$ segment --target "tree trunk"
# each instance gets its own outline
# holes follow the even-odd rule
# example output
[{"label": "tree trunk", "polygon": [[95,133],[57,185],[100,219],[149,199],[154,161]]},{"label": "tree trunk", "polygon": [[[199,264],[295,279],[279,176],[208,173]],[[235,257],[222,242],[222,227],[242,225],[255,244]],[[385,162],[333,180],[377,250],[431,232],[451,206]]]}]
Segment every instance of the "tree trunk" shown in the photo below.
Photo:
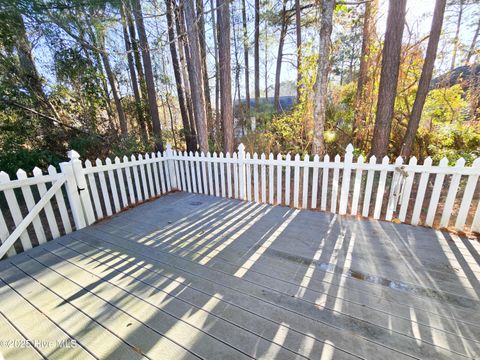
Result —
[{"label": "tree trunk", "polygon": [[201,54],[202,68],[202,73],[204,86],[205,98],[206,113],[207,119],[207,129],[209,129],[213,126],[212,119],[212,110],[211,103],[209,82],[208,71],[206,60],[206,53],[205,28],[204,9],[203,0],[196,0],[197,16],[198,26],[199,32],[199,42]]},{"label": "tree trunk", "polygon": [[335,0],[322,0],[321,21],[319,45],[319,55],[316,82],[314,86],[314,125],[312,149],[314,154],[323,155],[325,152],[325,146],[324,137],[326,110],[327,95],[328,77],[330,69],[331,38],[333,17],[333,10],[335,6]]},{"label": "tree trunk", "polygon": [[361,138],[365,140],[364,132],[358,135],[357,130],[367,125],[368,109],[367,105],[371,99],[373,88],[373,81],[372,76],[369,75],[373,61],[371,51],[375,40],[376,28],[376,18],[378,10],[378,0],[373,0],[366,2],[365,7],[362,40],[362,47],[361,52],[359,73],[356,92],[354,109],[355,113],[352,132],[356,146],[359,147],[364,147],[358,136],[362,135]]},{"label": "tree trunk", "polygon": [[214,48],[215,74],[215,112],[216,110],[215,117],[215,135],[216,144],[221,143],[221,122],[219,114],[219,100],[220,96],[219,83],[219,73],[218,50],[217,27],[215,17],[215,9],[214,0],[210,0],[212,27],[213,38]]},{"label": "tree trunk", "polygon": [[465,63],[468,64],[470,63],[471,58],[473,55],[476,49],[476,45],[478,38],[480,30],[480,21],[479,19],[476,30],[474,34],[470,48],[465,60]]},{"label": "tree trunk", "polygon": [[412,111],[407,128],[400,155],[405,158],[410,156],[421,117],[422,112],[429,89],[429,87],[432,77],[437,50],[442,27],[444,14],[446,5],[446,0],[436,0],[435,8],[433,16],[429,40],[424,63]]},{"label": "tree trunk", "polygon": [[249,116],[250,112],[250,94],[249,71],[249,43],[247,23],[246,7],[245,0],[242,0],[242,12],[243,34],[244,60],[245,66],[245,87],[246,109],[246,116]]},{"label": "tree trunk", "polygon": [[295,0],[295,8],[296,30],[296,35],[297,57],[297,102],[300,101],[301,92],[302,88],[301,84],[302,78],[301,70],[302,62],[302,51],[301,46],[302,46],[301,23],[301,11],[300,0]]},{"label": "tree trunk", "polygon": [[376,156],[379,160],[387,154],[396,94],[399,71],[402,40],[405,18],[406,0],[390,0],[387,21],[387,25],[383,50],[382,55],[382,62],[376,116],[371,154]]},{"label": "tree trunk", "polygon": [[456,57],[458,49],[459,43],[459,35],[461,24],[463,14],[464,6],[464,0],[460,0],[459,4],[460,8],[459,9],[456,27],[455,38],[454,36],[453,44],[452,61],[451,63],[450,70],[454,70],[456,63]]},{"label": "tree trunk", "polygon": [[[185,100],[183,84],[178,57],[176,46],[175,29],[173,19],[174,5],[173,0],[166,0],[166,12],[168,31],[169,44],[176,86],[179,105],[187,148],[188,151],[196,151],[196,143],[194,139],[192,139],[192,134],[190,130],[190,124]],[[168,101],[168,95],[167,98],[167,104],[170,105]],[[170,106],[168,111],[171,111]]]},{"label": "tree trunk", "polygon": [[224,140],[224,151],[232,153],[234,149],[233,124],[233,111],[231,89],[231,76],[230,33],[230,17],[229,0],[217,0],[217,16],[219,32],[219,45],[220,83],[221,118],[222,119]]},{"label": "tree trunk", "polygon": [[260,26],[260,0],[255,0],[255,17],[254,21],[255,25],[254,44],[254,70],[255,92],[255,103],[256,111],[260,110],[259,109],[260,89],[260,71],[259,48]]},{"label": "tree trunk", "polygon": [[176,20],[176,25],[178,45],[180,57],[179,59],[182,72],[183,87],[185,91],[185,97],[190,125],[190,129],[192,136],[192,147],[196,149],[198,144],[196,126],[190,89],[191,89],[189,78],[187,62],[188,64],[190,61],[190,54],[188,46],[188,41],[186,33],[183,11],[183,7],[176,6],[175,10]]},{"label": "tree trunk", "polygon": [[286,10],[287,0],[283,0],[282,5],[282,15],[281,29],[278,50],[277,54],[276,67],[275,81],[274,92],[274,107],[277,112],[281,111],[279,99],[280,93],[280,81],[281,71],[283,52],[284,43],[288,27],[287,23]]},{"label": "tree trunk", "polygon": [[148,103],[149,111],[152,123],[155,143],[155,147],[157,151],[163,151],[163,147],[161,127],[159,116],[155,85],[152,65],[148,41],[144,24],[140,0],[132,0],[134,16],[139,36],[142,58],[144,67],[146,87],[148,98]]},{"label": "tree trunk", "polygon": [[148,143],[148,135],[144,115],[142,103],[137,76],[135,69],[134,61],[132,52],[132,48],[127,26],[126,13],[125,5],[120,3],[120,11],[122,22],[123,35],[124,39],[127,56],[128,65],[134,96],[136,113],[137,113],[138,124],[140,125],[141,135],[144,143]]},{"label": "tree trunk", "polygon": [[185,8],[185,17],[187,28],[187,32],[190,55],[190,59],[187,59],[187,63],[189,71],[192,98],[200,151],[208,152],[208,143],[207,120],[206,116],[204,84],[202,75],[201,52],[199,44],[198,23],[196,19],[193,0],[185,0],[184,4]]}]

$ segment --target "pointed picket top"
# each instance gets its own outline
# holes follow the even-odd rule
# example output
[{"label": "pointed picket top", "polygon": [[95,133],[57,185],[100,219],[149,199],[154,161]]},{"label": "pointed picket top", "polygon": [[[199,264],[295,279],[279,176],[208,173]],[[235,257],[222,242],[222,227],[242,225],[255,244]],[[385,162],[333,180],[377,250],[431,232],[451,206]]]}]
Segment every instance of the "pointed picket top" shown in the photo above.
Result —
[{"label": "pointed picket top", "polygon": [[388,156],[384,156],[382,159],[382,164],[389,164],[389,158]]},{"label": "pointed picket top", "polygon": [[145,159],[148,160],[150,159],[150,156],[147,152],[145,155]]},{"label": "pointed picket top", "polygon": [[349,143],[346,148],[346,154],[350,154],[353,153],[354,149],[353,145],[350,143]]},{"label": "pointed picket top", "polygon": [[[250,160],[251,156],[249,152],[247,152],[246,155],[246,159]],[[249,165],[248,163],[247,165]]]},{"label": "pointed picket top", "polygon": [[52,175],[57,174],[57,170],[53,165],[49,165],[47,169],[49,174]]},{"label": "pointed picket top", "polygon": [[254,152],[253,155],[253,159],[256,160],[258,159],[258,155],[257,152]]},{"label": "pointed picket top", "polygon": [[240,151],[244,151],[245,149],[245,147],[243,143],[240,143],[238,146],[238,150]]},{"label": "pointed picket top", "polygon": [[203,157],[201,158],[205,157],[205,154],[202,150],[200,153],[200,157]]},{"label": "pointed picket top", "polygon": [[269,160],[274,160],[274,156],[273,153],[269,153]]},{"label": "pointed picket top", "polygon": [[300,155],[297,153],[294,158],[295,161],[300,161]]},{"label": "pointed picket top", "polygon": [[432,165],[432,161],[433,161],[431,157],[429,157],[431,156],[427,157],[424,161],[423,165],[430,166]]},{"label": "pointed picket top", "polygon": [[230,158],[230,153],[227,151],[225,154],[226,159],[227,158]]},{"label": "pointed picket top", "polygon": [[96,166],[102,166],[103,164],[102,165],[102,160],[98,158],[97,158],[95,162],[96,164]]},{"label": "pointed picket top", "polygon": [[40,168],[36,167],[32,170],[33,175],[36,177],[42,176],[43,174],[42,170]]},{"label": "pointed picket top", "polygon": [[480,158],[477,158],[473,161],[472,166],[473,167],[480,167]]},{"label": "pointed picket top", "polygon": [[223,152],[220,152],[219,154],[219,158],[224,158],[224,156]]},{"label": "pointed picket top", "polygon": [[363,155],[360,155],[357,160],[357,163],[364,163],[365,158],[364,157]]},{"label": "pointed picket top", "polygon": [[213,158],[217,158],[217,152],[213,152]]},{"label": "pointed picket top", "polygon": [[[416,165],[418,160],[417,159],[414,155],[413,157],[411,157],[409,161],[409,165]],[[448,163],[448,158],[447,160],[447,165]]]},{"label": "pointed picket top", "polygon": [[92,167],[92,164],[90,160],[88,158],[85,162],[85,167],[89,167],[88,168]]},{"label": "pointed picket top", "polygon": [[136,161],[135,155],[132,154],[130,158],[132,162]]},{"label": "pointed picket top", "polygon": [[124,163],[127,163],[128,162],[128,158],[125,154],[122,159]]},{"label": "pointed picket top", "polygon": [[315,162],[319,162],[319,155],[317,154],[315,154],[313,160]]},{"label": "pointed picket top", "polygon": [[18,169],[16,173],[17,179],[23,179],[27,178],[27,174],[24,170],[20,168],[21,169]]},{"label": "pointed picket top", "polygon": [[237,159],[238,157],[237,153],[235,151],[233,154],[233,159]]},{"label": "pointed picket top", "polygon": [[108,156],[105,161],[106,164],[109,165],[113,162],[111,160]]},{"label": "pointed picket top", "polygon": [[341,158],[339,154],[337,154],[334,159],[335,162],[340,162],[341,160]]},{"label": "pointed picket top", "polygon": [[265,160],[266,158],[265,153],[262,153],[261,156],[261,160]]},{"label": "pointed picket top", "polygon": [[143,155],[141,154],[138,155],[138,160],[143,160]]},{"label": "pointed picket top", "polygon": [[399,157],[397,157],[395,161],[395,165],[397,165],[398,166],[403,164],[403,159],[400,155]]},{"label": "pointed picket top", "polygon": [[198,151],[195,151],[194,155],[195,157],[199,157],[199,155]]},{"label": "pointed picket top", "polygon": [[309,162],[309,154],[306,154],[304,157],[304,162]]},{"label": "pointed picket top", "polygon": [[188,155],[187,151],[186,150],[183,152],[183,156],[187,157]]},{"label": "pointed picket top", "polygon": [[458,159],[455,164],[455,167],[464,167],[466,161],[464,161],[466,160],[462,157]]},{"label": "pointed picket top", "polygon": [[[162,157],[162,152],[158,151],[156,155],[157,155],[158,158]],[[166,156],[166,152],[164,150],[163,155],[164,156]]]},{"label": "pointed picket top", "polygon": [[282,160],[282,156],[279,152],[277,155],[277,159],[278,161]]},{"label": "pointed picket top", "polygon": [[369,163],[371,164],[375,164],[377,161],[377,159],[375,155],[372,155],[370,158]]},{"label": "pointed picket top", "polygon": [[191,150],[188,154],[188,156],[193,157],[193,153]]},{"label": "pointed picket top", "polygon": [[206,156],[207,158],[211,158],[211,153],[209,152],[207,152]]},{"label": "pointed picket top", "polygon": [[10,181],[10,177],[9,176],[6,172],[2,171],[0,171],[0,183],[2,182],[6,182]]},{"label": "pointed picket top", "polygon": [[72,149],[73,150],[69,150],[67,153],[68,158],[72,160],[75,160],[80,158],[80,154],[76,151]]},{"label": "pointed picket top", "polygon": [[441,167],[447,167],[449,163],[449,161],[447,157],[444,157],[440,160],[439,165]]},{"label": "pointed picket top", "polygon": [[324,162],[328,163],[329,161],[330,163],[330,157],[327,153],[324,157]]},{"label": "pointed picket top", "polygon": [[155,152],[151,152],[150,156],[153,160],[154,158],[155,160],[156,156]]},{"label": "pointed picket top", "polygon": [[121,162],[119,157],[117,155],[114,159],[114,161],[117,165],[118,164]]},{"label": "pointed picket top", "polygon": [[291,154],[289,153],[287,153],[286,157],[286,161],[290,161],[291,159]]}]

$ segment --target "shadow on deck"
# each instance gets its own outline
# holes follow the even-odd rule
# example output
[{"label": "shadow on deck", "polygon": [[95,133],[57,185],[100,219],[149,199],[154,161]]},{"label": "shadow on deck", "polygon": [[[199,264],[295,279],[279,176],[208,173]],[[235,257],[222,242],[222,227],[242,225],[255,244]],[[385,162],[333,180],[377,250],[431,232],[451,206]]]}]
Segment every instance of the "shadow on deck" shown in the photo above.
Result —
[{"label": "shadow on deck", "polygon": [[[385,222],[362,220],[330,214],[181,193],[174,193],[130,210],[98,224],[70,234],[0,263],[0,341],[0,349],[5,359],[30,357],[67,358],[155,359],[164,358],[299,358],[330,359],[357,358],[376,359],[429,358],[434,359],[475,358],[480,356],[480,245],[477,241],[429,229]],[[28,341],[32,346],[17,346]]]}]

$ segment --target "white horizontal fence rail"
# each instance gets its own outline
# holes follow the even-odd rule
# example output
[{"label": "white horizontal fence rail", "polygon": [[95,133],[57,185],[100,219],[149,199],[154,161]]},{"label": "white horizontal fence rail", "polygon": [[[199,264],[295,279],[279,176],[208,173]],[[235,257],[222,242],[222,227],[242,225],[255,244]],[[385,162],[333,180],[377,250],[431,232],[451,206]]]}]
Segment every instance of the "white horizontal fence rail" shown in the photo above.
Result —
[{"label": "white horizontal fence rail", "polygon": [[386,156],[379,161],[373,156],[368,160],[361,156],[354,160],[353,147],[349,145],[343,158],[339,154],[332,158],[327,155],[320,159],[318,155],[313,156],[260,154],[245,152],[245,147],[241,143],[236,153],[191,153],[172,151],[170,144],[164,153],[160,152],[128,157],[82,162],[75,150],[68,153],[70,161],[60,164],[61,172],[50,166],[46,175],[36,167],[31,178],[21,168],[17,173],[17,179],[13,180],[4,172],[0,172],[0,258],[11,255],[88,225],[135,205],[174,190],[301,208],[328,211],[342,215],[352,215],[432,227],[453,227],[458,230],[480,232],[480,159],[476,159],[472,166],[466,167],[464,159],[459,159],[454,166],[448,166],[448,159],[443,159],[435,166],[429,157],[420,165],[413,156],[406,164],[400,157],[392,164]]},{"label": "white horizontal fence rail", "polygon": [[327,154],[321,161],[318,156],[287,156],[268,154],[246,153],[242,143],[235,154],[190,154],[173,152],[178,188],[184,191],[299,208],[318,209],[344,215],[352,215],[440,228],[453,226],[456,230],[480,232],[480,159],[476,159],[471,167],[465,167],[465,159],[459,159],[454,166],[448,166],[448,159],[442,159],[438,165],[432,165],[432,159],[428,158],[420,165],[414,156],[406,164],[400,156],[392,164],[387,156],[379,161],[373,156],[367,161],[361,156],[354,160],[352,144],[348,146],[344,158],[337,155],[332,160]]}]

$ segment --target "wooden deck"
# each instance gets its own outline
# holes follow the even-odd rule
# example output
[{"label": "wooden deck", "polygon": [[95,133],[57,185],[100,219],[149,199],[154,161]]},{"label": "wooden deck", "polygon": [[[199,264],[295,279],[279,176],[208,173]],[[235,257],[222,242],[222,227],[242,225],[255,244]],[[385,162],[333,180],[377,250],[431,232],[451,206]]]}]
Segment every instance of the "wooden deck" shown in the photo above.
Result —
[{"label": "wooden deck", "polygon": [[201,358],[205,359],[278,358],[450,359],[478,358],[480,354],[480,245],[478,241],[423,228],[285,208],[183,193],[174,193],[122,213],[108,220],[58,239],[0,263],[0,349],[5,359],[51,358],[56,359],[134,359],[138,358],[161,359]]}]

